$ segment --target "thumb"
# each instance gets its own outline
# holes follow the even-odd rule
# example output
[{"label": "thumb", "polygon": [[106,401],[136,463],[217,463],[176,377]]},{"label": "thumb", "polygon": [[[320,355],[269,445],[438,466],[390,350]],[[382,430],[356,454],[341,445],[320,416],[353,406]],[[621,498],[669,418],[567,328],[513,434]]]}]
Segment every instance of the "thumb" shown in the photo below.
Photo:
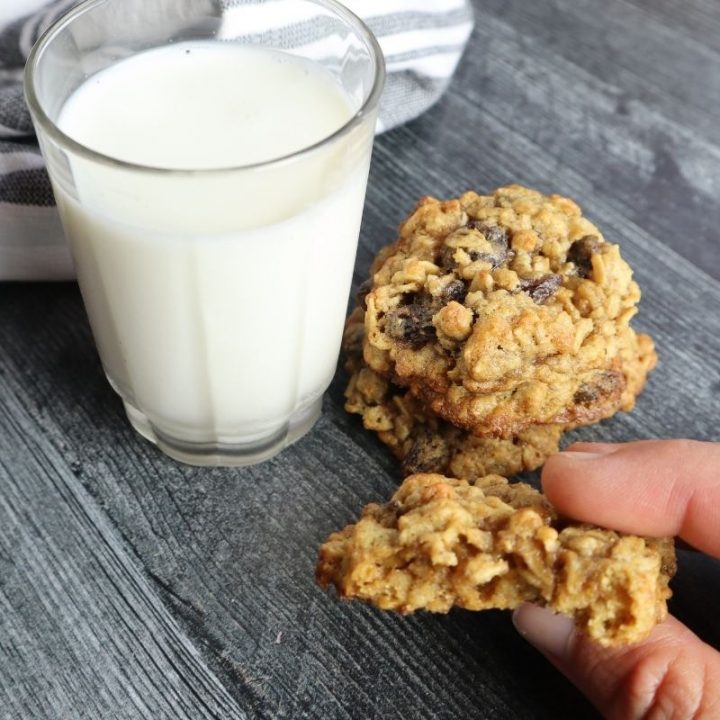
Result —
[{"label": "thumb", "polygon": [[520,633],[544,655],[583,692],[604,716],[610,719],[657,718],[720,718],[720,654],[703,642],[676,619],[669,617],[655,628],[649,637],[641,643],[619,648],[602,648],[575,630],[571,619],[533,605],[524,605],[514,613],[513,620]]}]

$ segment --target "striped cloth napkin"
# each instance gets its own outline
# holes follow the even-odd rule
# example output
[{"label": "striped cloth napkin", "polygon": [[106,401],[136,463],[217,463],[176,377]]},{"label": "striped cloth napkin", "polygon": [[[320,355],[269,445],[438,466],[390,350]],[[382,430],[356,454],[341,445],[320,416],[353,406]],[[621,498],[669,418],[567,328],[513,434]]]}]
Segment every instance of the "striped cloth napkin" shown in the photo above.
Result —
[{"label": "striped cloth napkin", "polygon": [[[49,182],[23,97],[22,70],[32,45],[44,30],[79,0],[0,0],[0,280],[60,280],[74,277],[72,262],[64,241]],[[449,82],[472,30],[472,15],[469,0],[342,0],[347,7],[363,18],[376,35],[384,52],[388,71],[385,91],[381,102],[377,131],[383,132],[420,115],[438,99]],[[229,7],[237,0],[223,0]]]}]

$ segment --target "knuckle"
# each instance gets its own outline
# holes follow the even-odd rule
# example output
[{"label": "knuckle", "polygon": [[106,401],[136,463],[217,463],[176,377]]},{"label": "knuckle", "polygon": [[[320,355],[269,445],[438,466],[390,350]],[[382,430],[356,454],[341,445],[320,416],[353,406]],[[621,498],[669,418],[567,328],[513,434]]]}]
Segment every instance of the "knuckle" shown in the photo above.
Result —
[{"label": "knuckle", "polygon": [[705,675],[701,667],[695,673],[692,667],[695,663],[689,662],[687,656],[669,657],[666,653],[651,655],[638,662],[621,689],[622,697],[618,704],[621,710],[617,718],[644,720],[677,720],[694,718],[703,704],[707,689],[704,682]]}]

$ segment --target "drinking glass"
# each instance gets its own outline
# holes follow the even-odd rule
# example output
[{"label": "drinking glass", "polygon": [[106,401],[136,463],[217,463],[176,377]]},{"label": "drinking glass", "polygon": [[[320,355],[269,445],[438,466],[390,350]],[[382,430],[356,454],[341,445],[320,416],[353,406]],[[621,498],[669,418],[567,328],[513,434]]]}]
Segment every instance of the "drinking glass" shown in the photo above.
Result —
[{"label": "drinking glass", "polygon": [[[121,398],[132,426],[168,455],[183,462],[202,465],[246,465],[266,460],[309,431],[320,415],[322,396],[335,371],[357,244],[378,103],[384,82],[384,62],[377,42],[363,22],[335,0],[87,0],[58,21],[35,45],[26,68],[26,96],[49,172],[65,234],[71,248],[84,302],[107,379]],[[320,141],[281,157],[231,167],[193,168],[146,165],[103,154],[63,131],[57,121],[67,101],[80,86],[108,67],[152,49],[197,42],[234,44],[288,53],[323,66],[351,104],[349,119]],[[203,128],[186,142],[203,142]],[[221,109],[206,107],[208,119]]]}]

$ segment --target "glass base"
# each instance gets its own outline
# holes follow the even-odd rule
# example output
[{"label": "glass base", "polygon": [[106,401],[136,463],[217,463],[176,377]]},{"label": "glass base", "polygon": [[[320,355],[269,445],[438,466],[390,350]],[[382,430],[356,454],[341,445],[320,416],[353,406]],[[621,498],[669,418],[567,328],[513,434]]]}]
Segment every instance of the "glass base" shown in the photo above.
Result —
[{"label": "glass base", "polygon": [[128,402],[123,401],[129,421],[136,431],[145,438],[153,443],[168,456],[180,462],[197,466],[225,466],[232,467],[254,465],[269,459],[276,455],[285,448],[298,440],[310,431],[321,415],[322,395],[311,404],[297,411],[281,429],[270,436],[251,443],[196,443],[180,440],[170,437],[151,424],[146,415]]}]

